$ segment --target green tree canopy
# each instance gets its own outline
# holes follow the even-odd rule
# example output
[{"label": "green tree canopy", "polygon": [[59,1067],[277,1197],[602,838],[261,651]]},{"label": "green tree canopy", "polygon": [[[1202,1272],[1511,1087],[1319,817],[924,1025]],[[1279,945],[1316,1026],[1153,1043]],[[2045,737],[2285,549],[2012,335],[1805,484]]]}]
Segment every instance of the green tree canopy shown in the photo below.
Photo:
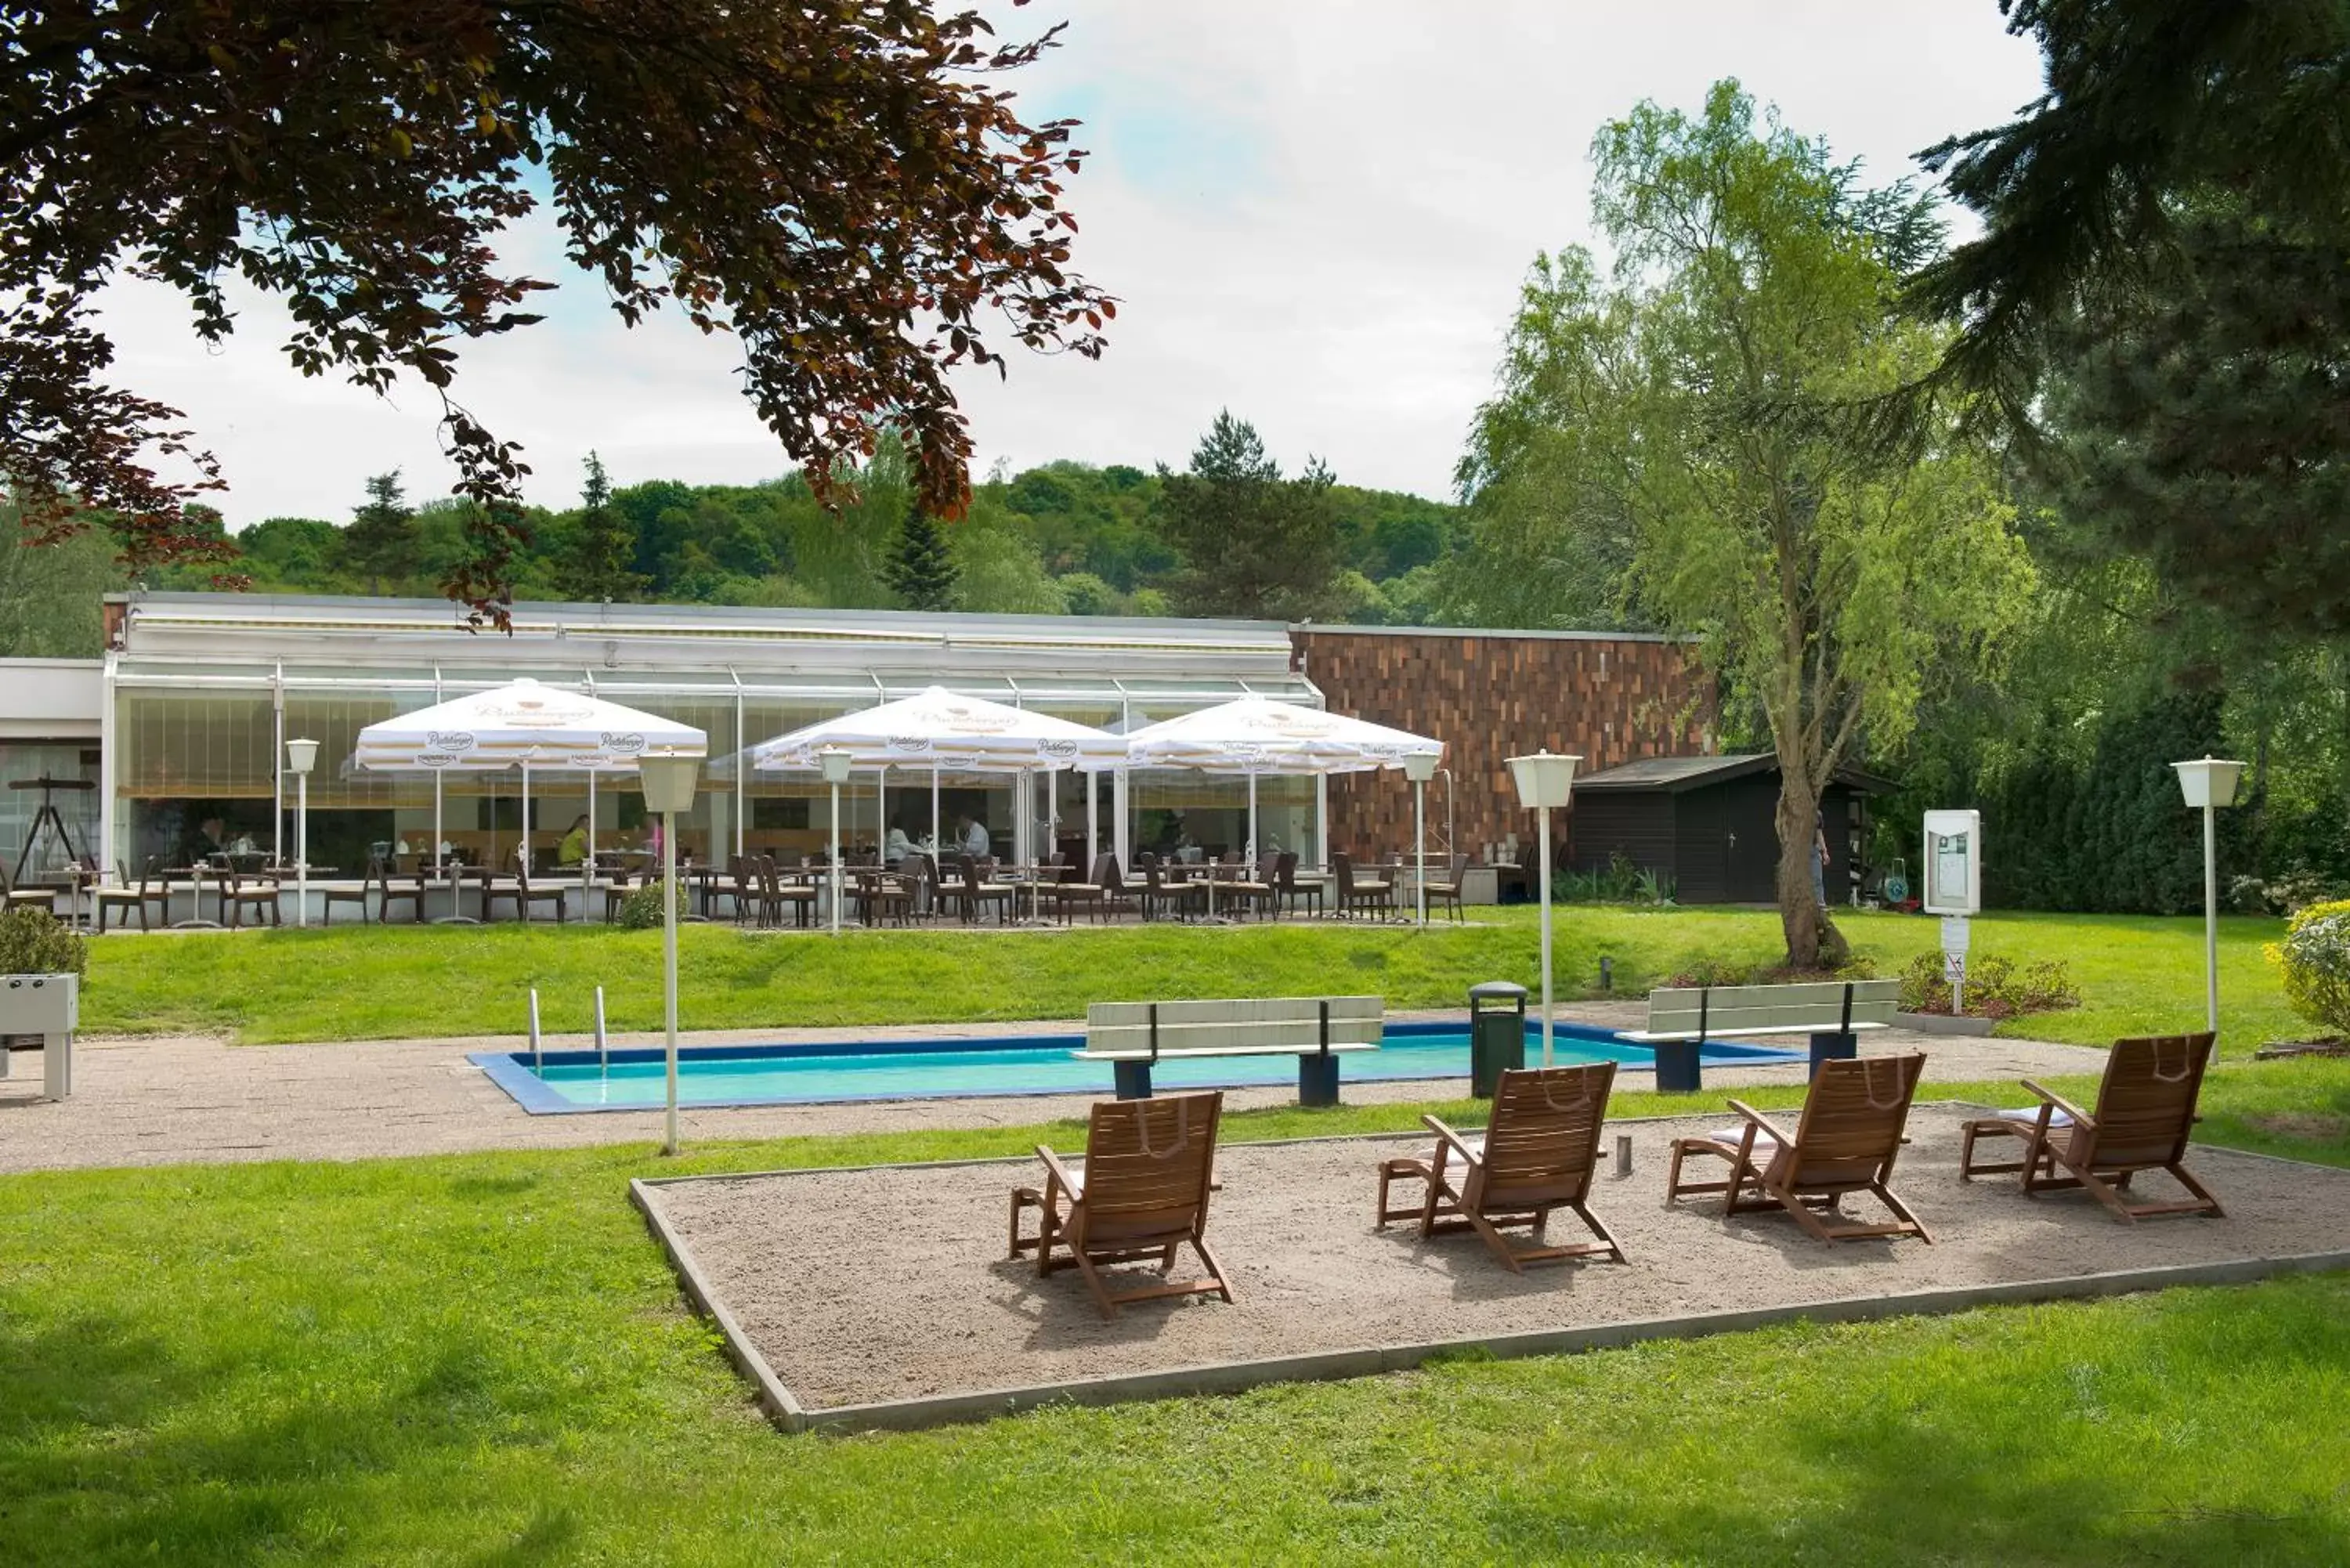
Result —
[{"label": "green tree canopy", "polygon": [[1464,472],[1472,500],[1488,485],[1510,488],[1508,540],[1494,570],[1548,561],[1622,562],[1625,593],[1658,623],[1696,637],[1732,702],[1760,713],[1781,769],[1779,895],[1790,962],[1808,967],[1841,945],[1811,893],[1818,795],[1838,767],[1857,760],[1864,735],[1884,744],[1903,734],[1929,671],[1941,662],[1982,659],[2021,611],[2032,570],[1987,459],[1944,430],[1917,455],[1888,460],[1858,438],[1836,410],[1923,371],[1939,344],[1892,311],[1898,261],[1916,247],[1931,214],[1906,190],[1863,193],[1821,142],[1794,135],[1728,81],[1714,87],[1699,118],[1644,103],[1598,133],[1594,213],[1616,252],[1612,284],[1579,252],[1538,264],[1509,338],[1498,396],[1481,410]]},{"label": "green tree canopy", "polygon": [[884,577],[903,607],[913,610],[945,611],[955,604],[956,571],[945,537],[936,519],[925,510],[918,494],[910,498],[892,553],[884,568]]},{"label": "green tree canopy", "polygon": [[411,575],[414,565],[418,535],[414,509],[406,503],[399,472],[371,476],[367,482],[368,501],[355,511],[352,524],[342,535],[341,545],[345,569],[363,582],[367,594],[380,595]]},{"label": "green tree canopy", "polygon": [[1158,523],[1162,536],[1186,563],[1166,587],[1180,615],[1300,621],[1337,617],[1349,602],[1340,587],[1339,522],[1331,472],[1315,459],[1296,480],[1285,480],[1253,425],[1221,410],[1182,474],[1159,470],[1161,494]]},{"label": "green tree canopy", "polygon": [[598,452],[591,451],[585,461],[581,505],[573,524],[571,540],[560,578],[565,594],[588,603],[631,601],[640,595],[648,580],[634,568],[638,543],[628,514],[616,504],[608,474]]}]

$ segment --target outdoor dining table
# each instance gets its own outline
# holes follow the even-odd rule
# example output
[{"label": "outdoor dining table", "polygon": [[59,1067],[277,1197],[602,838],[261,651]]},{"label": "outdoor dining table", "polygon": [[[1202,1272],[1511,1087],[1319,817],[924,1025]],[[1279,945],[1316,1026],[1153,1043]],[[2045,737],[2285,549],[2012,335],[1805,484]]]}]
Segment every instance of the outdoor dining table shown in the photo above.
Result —
[{"label": "outdoor dining table", "polygon": [[67,904],[65,921],[68,926],[78,925],[83,920],[82,896],[85,891],[97,886],[103,880],[103,873],[96,867],[76,863],[47,874],[33,885],[58,889],[66,895]]},{"label": "outdoor dining table", "polygon": [[192,888],[192,911],[189,918],[171,923],[170,929],[225,929],[222,921],[204,919],[201,910],[207,877],[225,877],[225,868],[202,861],[187,866],[163,867],[165,878],[187,877]]}]

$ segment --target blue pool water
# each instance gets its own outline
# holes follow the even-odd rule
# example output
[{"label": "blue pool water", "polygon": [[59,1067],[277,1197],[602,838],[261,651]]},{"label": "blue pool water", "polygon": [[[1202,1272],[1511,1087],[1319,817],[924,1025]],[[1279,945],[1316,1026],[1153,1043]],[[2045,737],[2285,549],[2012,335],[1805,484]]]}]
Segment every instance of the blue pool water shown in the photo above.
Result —
[{"label": "blue pool water", "polygon": [[[680,1099],[687,1106],[721,1106],[884,1099],[1112,1092],[1111,1064],[1075,1060],[1082,1035],[1056,1035],[687,1048],[680,1053]],[[532,1114],[641,1109],[664,1104],[664,1064],[659,1049],[610,1051],[606,1065],[587,1051],[546,1052],[535,1069],[529,1053],[475,1053],[469,1057]],[[1468,1077],[1470,1064],[1465,1024],[1432,1023],[1389,1024],[1379,1050],[1346,1054],[1339,1067],[1342,1082]],[[1293,1055],[1160,1062],[1152,1070],[1156,1091],[1295,1083],[1298,1070]],[[1652,1053],[1603,1030],[1559,1023],[1554,1054],[1562,1064],[1615,1059],[1631,1072],[1653,1072]],[[1750,1064],[1803,1059],[1805,1053],[1709,1042],[1700,1057],[1708,1064]],[[1528,1024],[1528,1062],[1539,1061],[1539,1024]]]}]

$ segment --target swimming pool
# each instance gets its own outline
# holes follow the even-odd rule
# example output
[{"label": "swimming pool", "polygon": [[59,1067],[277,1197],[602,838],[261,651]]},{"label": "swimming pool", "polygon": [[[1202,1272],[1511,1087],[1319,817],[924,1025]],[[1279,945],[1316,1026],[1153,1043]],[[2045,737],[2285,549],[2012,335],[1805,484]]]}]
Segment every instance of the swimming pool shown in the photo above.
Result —
[{"label": "swimming pool", "polygon": [[[680,1104],[707,1107],[891,1099],[1070,1094],[1111,1094],[1111,1064],[1074,1060],[1082,1034],[692,1047],[680,1052]],[[535,1069],[529,1052],[475,1052],[468,1057],[532,1115],[646,1109],[665,1104],[663,1053],[658,1048],[612,1049],[602,1064],[592,1051],[546,1051]],[[1342,1083],[1467,1077],[1470,1066],[1466,1024],[1439,1022],[1388,1024],[1379,1051],[1347,1054],[1340,1068]],[[1158,1091],[1295,1084],[1296,1058],[1287,1055],[1159,1062],[1152,1072]],[[1563,1064],[1615,1059],[1631,1072],[1653,1072],[1653,1054],[1607,1031],[1562,1023],[1556,1026],[1555,1059]],[[1804,1059],[1804,1052],[1708,1042],[1701,1055],[1707,1064],[1756,1064]],[[1539,1061],[1539,1023],[1528,1023],[1528,1061]]]}]

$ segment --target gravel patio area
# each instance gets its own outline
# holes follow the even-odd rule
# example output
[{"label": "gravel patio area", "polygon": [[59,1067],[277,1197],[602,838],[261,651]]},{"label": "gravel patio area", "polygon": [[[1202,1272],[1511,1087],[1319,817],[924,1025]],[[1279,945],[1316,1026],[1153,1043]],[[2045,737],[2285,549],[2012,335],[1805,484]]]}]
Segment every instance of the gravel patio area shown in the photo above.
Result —
[{"label": "gravel patio area", "polygon": [[[530,1116],[465,1057],[471,1051],[526,1049],[518,1037],[480,1037],[238,1047],[210,1038],[83,1039],[77,1046],[74,1096],[61,1103],[41,1103],[38,1056],[20,1053],[0,1085],[0,1170],[244,1160],[351,1158],[658,1141],[663,1124],[660,1111]],[[684,1110],[684,1137],[698,1141],[1025,1125],[1084,1116],[1093,1097],[1108,1097],[1111,1076],[1105,1066],[1100,1095],[1067,1095]],[[1865,1054],[1927,1051],[1929,1082],[1979,1082],[2099,1071],[2102,1051],[2020,1039],[1948,1037],[1890,1030],[1867,1036]],[[1083,1033],[1081,1022],[1048,1022],[714,1032],[686,1035],[688,1044]],[[1345,1085],[1345,1098],[1357,1104],[1459,1097],[1466,1080]],[[1562,1018],[1614,1028],[1637,1025],[1645,1010],[1634,1002],[1563,1007]],[[1706,1073],[1709,1086],[1801,1081],[1800,1064]],[[1232,1108],[1295,1103],[1294,1085],[1229,1091]],[[1390,1014],[1397,1021],[1461,1018],[1451,1011]],[[548,1035],[547,1049],[588,1047],[584,1037]],[[624,1034],[614,1044],[659,1045],[658,1035]]]},{"label": "gravel patio area", "polygon": [[[1634,1140],[1630,1177],[1601,1176],[1591,1207],[1617,1235],[1630,1261],[1534,1265],[1511,1275],[1472,1234],[1422,1241],[1410,1223],[1371,1229],[1376,1164],[1428,1138],[1354,1138],[1225,1147],[1208,1230],[1239,1299],[1141,1303],[1103,1321],[1074,1271],[1039,1279],[1032,1260],[1004,1257],[1007,1190],[1039,1179],[1034,1158],[639,1183],[639,1199],[728,1326],[790,1392],[809,1424],[918,1425],[1057,1398],[1136,1397],[1408,1365],[1443,1342],[1497,1341],[1503,1352],[1575,1347],[1555,1331],[1621,1329],[1608,1339],[1696,1331],[1677,1319],[1750,1314],[1701,1327],[1735,1327],[1797,1308],[1841,1317],[1964,1306],[1984,1287],[2029,1299],[2179,1282],[2212,1264],[2214,1277],[2251,1277],[2282,1267],[2350,1264],[2350,1172],[2202,1147],[2189,1162],[2226,1203],[2229,1217],[2119,1222],[2078,1192],[2026,1200],[2012,1178],[1957,1180],[1960,1106],[1919,1106],[1894,1186],[1936,1236],[1932,1246],[1911,1240],[1820,1243],[1780,1214],[1722,1219],[1717,1198],[1662,1202],[1669,1137],[1720,1128],[1722,1116],[1611,1123]],[[1268,1361],[1274,1366],[1187,1379],[1186,1370]],[[2175,1185],[2160,1174],[2139,1178],[2141,1194],[2168,1194]],[[904,1399],[950,1402],[911,1411],[861,1408]],[[1562,1214],[1551,1234],[1573,1239],[1580,1225]],[[2190,1271],[2117,1282],[2116,1272]],[[1873,1218],[1873,1199],[1847,1202]]]}]

